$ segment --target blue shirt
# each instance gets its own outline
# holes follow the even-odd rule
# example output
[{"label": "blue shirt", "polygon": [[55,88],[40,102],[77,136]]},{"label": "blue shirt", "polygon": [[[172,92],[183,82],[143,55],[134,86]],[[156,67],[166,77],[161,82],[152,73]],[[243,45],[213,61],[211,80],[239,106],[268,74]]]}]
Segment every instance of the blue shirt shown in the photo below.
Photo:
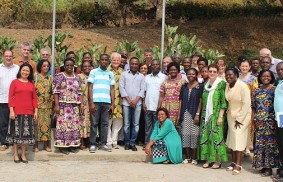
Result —
[{"label": "blue shirt", "polygon": [[277,112],[283,112],[283,104],[282,106],[283,100],[283,80],[280,80],[275,90],[274,104],[275,116],[276,121],[277,119]]},{"label": "blue shirt", "polygon": [[99,102],[107,103],[111,103],[110,90],[111,86],[113,86],[115,85],[115,81],[114,76],[112,72],[108,70],[103,70],[99,67],[97,68],[92,70],[89,75],[88,80],[88,82],[93,84],[93,102],[96,103],[101,103]]}]

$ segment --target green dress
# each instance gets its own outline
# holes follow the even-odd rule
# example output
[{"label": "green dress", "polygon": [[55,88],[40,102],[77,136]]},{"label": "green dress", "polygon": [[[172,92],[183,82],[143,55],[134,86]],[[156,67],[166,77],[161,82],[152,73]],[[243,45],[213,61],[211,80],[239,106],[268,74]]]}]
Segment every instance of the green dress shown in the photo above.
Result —
[{"label": "green dress", "polygon": [[202,109],[200,125],[200,138],[198,150],[198,160],[205,160],[211,162],[224,162],[228,160],[226,151],[226,147],[223,135],[224,131],[224,118],[220,126],[217,125],[218,116],[219,116],[220,109],[227,109],[227,102],[225,98],[225,92],[226,84],[224,81],[220,81],[217,86],[214,92],[213,97],[213,113],[209,120],[205,124],[206,111],[206,107],[208,99],[209,92],[205,87],[202,96]]},{"label": "green dress", "polygon": [[[177,164],[182,162],[182,146],[181,139],[173,123],[170,119],[167,118],[164,122],[162,126],[160,128],[160,121],[156,121],[153,131],[151,135],[150,139],[156,141],[156,143],[160,143],[157,141],[164,141],[166,147],[166,151],[167,155],[165,156],[153,158],[153,163],[159,163],[164,161],[169,158],[172,163]],[[155,155],[160,155],[161,151],[157,151],[156,150]]]}]

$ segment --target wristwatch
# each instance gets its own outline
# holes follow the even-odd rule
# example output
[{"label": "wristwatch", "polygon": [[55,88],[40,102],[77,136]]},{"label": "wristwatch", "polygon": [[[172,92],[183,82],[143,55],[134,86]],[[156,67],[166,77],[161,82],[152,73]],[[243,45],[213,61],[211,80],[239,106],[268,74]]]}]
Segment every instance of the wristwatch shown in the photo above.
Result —
[{"label": "wristwatch", "polygon": [[199,116],[200,114],[201,113],[197,113],[195,114]]}]

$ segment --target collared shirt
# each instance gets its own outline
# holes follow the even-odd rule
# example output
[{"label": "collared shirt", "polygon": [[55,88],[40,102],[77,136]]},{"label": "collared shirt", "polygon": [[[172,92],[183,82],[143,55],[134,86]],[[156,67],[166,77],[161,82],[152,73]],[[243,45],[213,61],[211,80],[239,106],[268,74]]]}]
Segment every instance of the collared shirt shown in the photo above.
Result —
[{"label": "collared shirt", "polygon": [[[119,81],[119,86],[121,97],[123,98],[123,102],[122,102],[124,106],[130,106],[130,105],[126,99],[127,95],[131,100],[133,100],[138,96],[140,96],[142,99],[144,96],[144,75],[138,72],[135,74],[134,74],[130,71],[124,71],[121,76],[120,80]],[[141,99],[140,98],[136,105],[141,105]]]},{"label": "collared shirt", "polygon": [[111,104],[110,90],[111,86],[114,86],[115,84],[115,80],[114,76],[112,72],[108,70],[103,70],[99,67],[97,68],[92,70],[89,75],[88,80],[88,82],[93,84],[93,101],[94,103],[98,103],[102,102],[105,103],[109,103]]},{"label": "collared shirt", "polygon": [[152,111],[156,111],[158,104],[160,91],[160,87],[163,82],[166,78],[167,76],[164,74],[160,72],[158,74],[154,76],[152,73],[148,75],[146,75],[145,80],[145,90],[146,94],[145,99],[145,104],[147,108],[147,110]]},{"label": "collared shirt", "polygon": [[283,80],[280,80],[275,90],[274,104],[275,116],[276,121],[277,119],[277,114],[275,113],[279,112],[283,112],[283,104],[282,106],[283,100]]},{"label": "collared shirt", "polygon": [[[33,70],[33,73],[36,73],[37,69],[36,71],[36,63],[31,59],[26,62],[29,64],[30,64]],[[18,65],[19,66],[20,66],[24,63],[22,59],[22,57],[19,57],[14,60],[14,64]]]},{"label": "collared shirt", "polygon": [[275,77],[276,80],[278,77],[276,69],[277,64],[280,62],[282,62],[282,60],[281,59],[273,58],[272,56],[272,64],[270,70],[271,71],[272,71]]},{"label": "collared shirt", "polygon": [[10,85],[12,81],[12,80],[16,79],[16,76],[19,70],[19,66],[14,64],[12,66],[8,67],[6,66],[2,63],[1,65],[0,63],[0,103],[8,103],[9,89]]}]

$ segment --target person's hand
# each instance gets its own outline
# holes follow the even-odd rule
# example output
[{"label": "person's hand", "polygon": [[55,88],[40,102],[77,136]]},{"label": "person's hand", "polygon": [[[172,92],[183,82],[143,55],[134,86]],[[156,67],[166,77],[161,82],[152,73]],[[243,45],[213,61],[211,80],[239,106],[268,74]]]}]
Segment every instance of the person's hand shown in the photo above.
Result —
[{"label": "person's hand", "polygon": [[143,108],[145,114],[147,110],[147,108],[145,102],[144,104],[143,102]]},{"label": "person's hand", "polygon": [[194,119],[194,123],[195,125],[199,125],[199,121],[200,115],[195,115]]},{"label": "person's hand", "polygon": [[147,145],[145,148],[145,152],[147,155],[151,155],[151,147]]},{"label": "person's hand", "polygon": [[111,105],[109,108],[108,112],[111,114],[113,113],[114,109],[114,105]]},{"label": "person's hand", "polygon": [[60,109],[59,105],[55,105],[55,108],[54,109],[56,114],[59,114],[60,113]]},{"label": "person's hand", "polygon": [[130,104],[131,107],[136,108],[136,105],[138,101],[138,99],[136,99],[132,100],[132,102]]},{"label": "person's hand", "polygon": [[240,130],[242,125],[244,125],[236,120],[235,122],[235,126],[233,126],[237,129],[238,127]]},{"label": "person's hand", "polygon": [[222,123],[223,118],[222,117],[218,117],[217,124],[219,127]]},{"label": "person's hand", "polygon": [[14,112],[10,112],[9,118],[12,120],[16,119],[15,118],[15,113]]},{"label": "person's hand", "polygon": [[93,114],[94,113],[96,112],[96,108],[94,103],[92,102],[90,102],[89,106],[90,104],[90,110]]},{"label": "person's hand", "polygon": [[82,115],[84,112],[84,108],[83,104],[81,104],[79,110],[80,115]]}]

